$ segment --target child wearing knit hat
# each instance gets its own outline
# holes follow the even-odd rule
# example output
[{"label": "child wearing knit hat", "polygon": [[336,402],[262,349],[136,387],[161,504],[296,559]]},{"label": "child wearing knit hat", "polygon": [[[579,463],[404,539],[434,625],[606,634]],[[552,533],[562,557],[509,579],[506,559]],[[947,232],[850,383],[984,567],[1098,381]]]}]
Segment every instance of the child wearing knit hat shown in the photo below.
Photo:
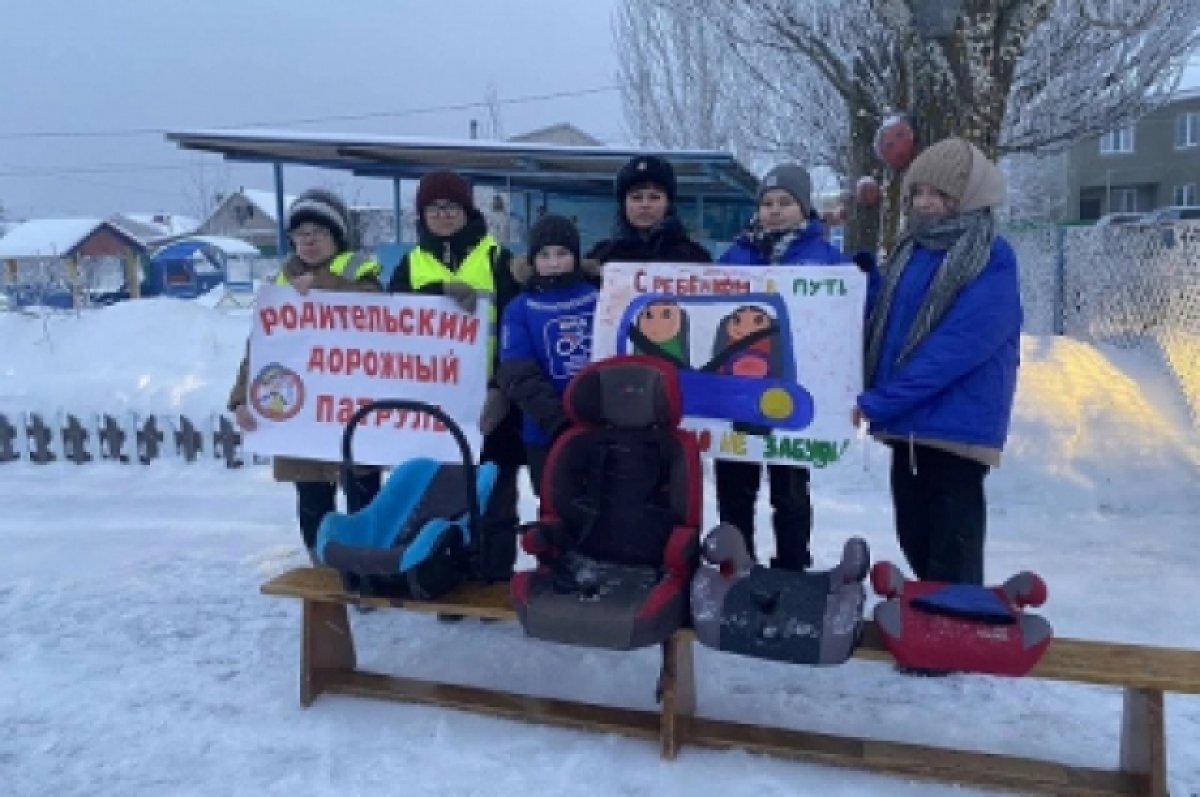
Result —
[{"label": "child wearing knit hat", "polygon": [[926,149],[910,166],[903,183],[907,216],[905,233],[881,270],[881,285],[868,314],[863,390],[853,411],[854,422],[868,421],[872,434],[892,448],[891,484],[897,534],[906,558],[918,579],[973,584],[983,583],[986,510],[983,482],[990,469],[997,466],[1008,432],[1017,378],[1022,313],[1016,257],[1010,245],[995,231],[994,208],[1003,203],[1006,189],[1000,172],[979,149],[965,140],[951,137]]},{"label": "child wearing knit hat", "polygon": [[515,260],[514,273],[523,284],[523,291],[504,311],[501,327],[501,350],[497,381],[503,394],[520,409],[524,417],[522,437],[534,492],[540,494],[544,465],[552,442],[569,424],[561,399],[570,379],[591,361],[592,323],[599,291],[584,276],[579,234],[573,222],[562,216],[551,214],[543,216],[531,230],[527,261]]},{"label": "child wearing knit hat", "polygon": [[[845,263],[848,259],[824,239],[824,226],[813,210],[810,174],[801,165],[781,164],[770,170],[763,178],[759,187],[757,212],[733,243],[718,259],[719,263],[738,266],[799,265],[807,264],[822,265]],[[775,556],[770,563],[774,568],[800,571],[811,566],[810,542],[812,526],[812,506],[809,491],[809,472],[806,468],[772,464],[767,467],[773,516]],[[755,515],[763,468],[759,463],[717,459],[714,466],[718,509],[721,521],[733,525],[743,534],[750,554],[755,557]]]}]

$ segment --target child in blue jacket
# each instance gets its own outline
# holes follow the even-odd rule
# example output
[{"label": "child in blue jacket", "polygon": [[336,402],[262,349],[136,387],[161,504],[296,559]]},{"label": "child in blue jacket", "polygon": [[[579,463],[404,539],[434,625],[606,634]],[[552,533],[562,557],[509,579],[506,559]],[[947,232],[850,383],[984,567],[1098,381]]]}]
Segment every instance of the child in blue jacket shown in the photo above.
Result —
[{"label": "child in blue jacket", "polygon": [[[772,169],[764,178],[759,188],[757,213],[718,262],[723,264],[752,266],[816,264],[823,265],[845,263],[849,260],[823,238],[823,224],[813,211],[810,176],[802,166],[784,163]],[[812,525],[812,510],[809,489],[809,472],[806,468],[783,465],[768,465],[776,554],[770,563],[773,568],[803,571],[813,563],[809,549]],[[754,555],[755,506],[760,486],[762,467],[759,463],[717,460],[715,466],[717,501],[720,519],[737,527],[745,537],[748,549]]]},{"label": "child in blue jacket", "polygon": [[997,466],[1009,427],[1017,377],[1022,314],[1016,258],[1011,246],[995,232],[994,209],[1005,201],[1005,183],[998,169],[977,148],[962,139],[950,138],[931,146],[912,162],[903,182],[908,228],[882,269],[882,283],[868,317],[864,363],[865,387],[852,414],[855,422],[868,421],[872,434],[892,447],[891,484],[898,542],[918,579],[977,584],[983,583],[986,510],[983,482],[990,468]]},{"label": "child in blue jacket", "polygon": [[520,409],[524,417],[523,436],[533,489],[539,496],[545,463],[552,442],[569,424],[561,399],[569,380],[591,361],[592,325],[598,294],[597,288],[585,278],[578,231],[569,219],[551,214],[542,217],[530,231],[527,261],[514,260],[513,271],[524,290],[505,309],[501,321],[500,358],[497,381],[502,393]]}]

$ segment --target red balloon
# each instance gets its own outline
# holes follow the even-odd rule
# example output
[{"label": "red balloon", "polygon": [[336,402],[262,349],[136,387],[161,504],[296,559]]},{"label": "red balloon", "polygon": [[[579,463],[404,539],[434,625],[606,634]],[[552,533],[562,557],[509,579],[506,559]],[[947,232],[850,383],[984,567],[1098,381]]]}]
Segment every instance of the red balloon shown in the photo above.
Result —
[{"label": "red balloon", "polygon": [[872,176],[864,176],[857,181],[855,192],[855,197],[858,204],[865,207],[873,207],[879,203],[882,197],[880,187],[877,181]]},{"label": "red balloon", "polygon": [[887,165],[898,171],[907,168],[916,154],[916,136],[910,120],[904,115],[894,115],[887,118],[879,128],[876,134],[874,145],[875,152]]}]

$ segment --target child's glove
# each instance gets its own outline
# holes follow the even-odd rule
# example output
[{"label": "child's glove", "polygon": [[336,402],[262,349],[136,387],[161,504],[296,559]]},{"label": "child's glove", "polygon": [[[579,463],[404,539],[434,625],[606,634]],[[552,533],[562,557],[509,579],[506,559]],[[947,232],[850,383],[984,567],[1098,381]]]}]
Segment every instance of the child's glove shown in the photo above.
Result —
[{"label": "child's glove", "polygon": [[290,283],[297,292],[302,295],[306,295],[311,289],[315,279],[314,275],[310,273],[306,273],[289,279]]},{"label": "child's glove", "polygon": [[244,431],[254,431],[257,427],[257,421],[248,407],[244,404],[239,404],[234,411],[236,423],[240,430]]},{"label": "child's glove", "polygon": [[477,291],[466,283],[458,280],[448,280],[443,283],[443,293],[454,300],[463,311],[471,314],[475,312],[477,304]]},{"label": "child's glove", "polygon": [[511,403],[507,397],[497,388],[489,388],[486,397],[479,420],[479,426],[481,433],[485,436],[489,435],[497,429],[510,411]]},{"label": "child's glove", "polygon": [[853,255],[852,260],[860,269],[864,273],[870,273],[876,269],[877,265],[876,257],[870,251],[860,251]]}]

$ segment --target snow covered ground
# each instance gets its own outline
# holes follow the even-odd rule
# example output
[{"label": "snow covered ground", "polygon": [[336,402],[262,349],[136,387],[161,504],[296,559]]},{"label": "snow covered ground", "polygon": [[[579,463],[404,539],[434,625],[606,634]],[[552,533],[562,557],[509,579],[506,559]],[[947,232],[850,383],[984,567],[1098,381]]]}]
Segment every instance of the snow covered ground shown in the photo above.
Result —
[{"label": "snow covered ground", "polygon": [[[973,795],[987,792],[870,775],[739,753],[686,749],[676,762],[662,762],[653,743],[542,727],[445,710],[325,696],[307,711],[298,707],[298,604],[258,595],[261,581],[303,561],[289,487],[272,483],[267,467],[228,471],[217,463],[158,462],[149,466],[0,464],[0,795],[30,795],[510,795],[531,792],[580,795]],[[1200,571],[1200,440],[1173,385],[1151,352],[1098,349],[1069,339],[1027,338],[1013,439],[1004,465],[990,478],[989,574],[995,581],[1026,567],[1042,573],[1052,596],[1043,611],[1061,635],[1200,648],[1191,576]],[[1116,766],[1120,694],[1111,688],[959,675],[943,679],[908,679],[882,664],[856,661],[835,669],[809,669],[698,651],[700,710],[707,715],[829,732],[984,749],[1100,767]],[[0,413],[33,409],[183,411],[203,416],[222,405],[248,328],[245,316],[188,302],[150,299],[74,316],[0,315]],[[381,612],[353,616],[362,664],[373,669],[651,709],[655,654],[587,651],[525,640],[513,624],[443,626],[424,616]],[[884,451],[868,443],[844,469],[814,475],[817,564],[830,563],[851,533],[866,536],[876,557],[902,561],[891,532]],[[1200,796],[1200,698],[1168,696],[1169,777],[1173,795]],[[763,504],[758,523],[769,554],[769,513]],[[716,517],[709,490],[706,519]]]}]

